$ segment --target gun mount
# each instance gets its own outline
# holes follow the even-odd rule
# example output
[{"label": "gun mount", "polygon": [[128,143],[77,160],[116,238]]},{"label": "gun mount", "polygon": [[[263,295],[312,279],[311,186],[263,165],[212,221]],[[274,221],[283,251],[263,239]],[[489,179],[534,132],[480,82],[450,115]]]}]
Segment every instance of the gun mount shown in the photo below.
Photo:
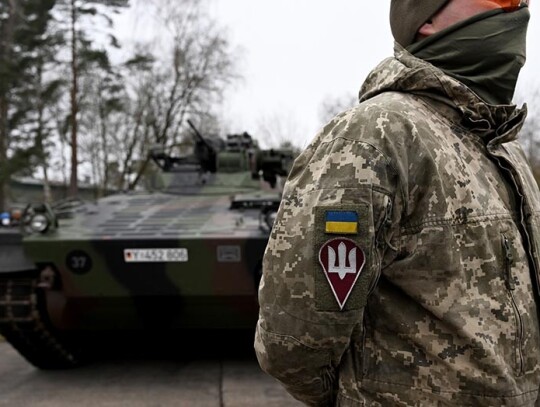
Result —
[{"label": "gun mount", "polygon": [[256,140],[248,133],[235,134],[227,135],[226,140],[220,139],[213,139],[203,136],[192,122],[188,120],[194,139],[193,151],[190,155],[180,156],[174,156],[166,152],[164,147],[160,146],[151,149],[150,156],[155,163],[166,173],[183,172],[196,172],[200,174],[231,173],[251,172],[253,180],[264,179],[272,188],[276,188],[278,177],[285,177],[290,169],[294,156],[292,150],[280,149],[261,150]]}]

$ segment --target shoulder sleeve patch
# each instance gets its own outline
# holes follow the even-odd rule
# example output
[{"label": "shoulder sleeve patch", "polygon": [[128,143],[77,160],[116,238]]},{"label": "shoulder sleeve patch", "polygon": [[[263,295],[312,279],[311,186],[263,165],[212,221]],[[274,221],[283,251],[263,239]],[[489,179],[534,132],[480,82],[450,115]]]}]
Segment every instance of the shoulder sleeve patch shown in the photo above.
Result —
[{"label": "shoulder sleeve patch", "polygon": [[370,266],[373,237],[373,225],[371,212],[368,204],[360,203],[356,205],[333,207],[315,207],[315,214],[314,253],[313,253],[315,276],[315,293],[316,307],[318,311],[329,312],[349,311],[363,308],[366,304],[370,284],[372,277],[372,271]]}]

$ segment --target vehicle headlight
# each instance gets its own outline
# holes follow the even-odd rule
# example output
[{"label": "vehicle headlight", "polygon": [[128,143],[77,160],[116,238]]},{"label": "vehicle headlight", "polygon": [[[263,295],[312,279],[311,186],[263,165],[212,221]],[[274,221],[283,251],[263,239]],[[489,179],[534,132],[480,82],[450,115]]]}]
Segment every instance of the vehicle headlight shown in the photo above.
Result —
[{"label": "vehicle headlight", "polygon": [[49,228],[50,224],[50,222],[48,218],[43,214],[36,214],[31,218],[30,225],[31,229],[35,232],[40,233],[44,233]]},{"label": "vehicle headlight", "polygon": [[25,234],[41,233],[43,234],[55,230],[58,226],[58,221],[56,215],[48,204],[30,204],[25,209],[21,217],[22,228]]}]

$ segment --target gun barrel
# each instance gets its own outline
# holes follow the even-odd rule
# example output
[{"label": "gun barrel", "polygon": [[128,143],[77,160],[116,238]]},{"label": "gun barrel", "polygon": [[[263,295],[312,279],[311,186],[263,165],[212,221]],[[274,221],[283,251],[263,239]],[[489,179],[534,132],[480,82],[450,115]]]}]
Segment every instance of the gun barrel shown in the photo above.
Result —
[{"label": "gun barrel", "polygon": [[213,152],[215,151],[214,147],[207,142],[198,130],[191,120],[188,119],[187,122],[190,127],[193,131],[193,132],[196,137],[198,142],[202,143],[208,150]]}]

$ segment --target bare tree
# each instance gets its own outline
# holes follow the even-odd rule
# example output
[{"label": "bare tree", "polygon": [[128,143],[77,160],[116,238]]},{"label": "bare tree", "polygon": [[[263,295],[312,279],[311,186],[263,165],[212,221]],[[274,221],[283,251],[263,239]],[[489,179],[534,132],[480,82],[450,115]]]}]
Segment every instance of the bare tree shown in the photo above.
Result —
[{"label": "bare tree", "polygon": [[209,113],[213,104],[220,102],[224,89],[237,77],[234,54],[225,34],[209,16],[203,2],[196,0],[180,0],[173,2],[162,0],[155,0],[156,19],[166,28],[167,36],[160,36],[161,43],[166,45],[165,55],[159,61],[156,55],[151,69],[146,71],[146,77],[150,80],[141,95],[146,102],[143,113],[144,123],[142,127],[145,144],[141,144],[137,155],[142,162],[128,187],[134,189],[148,166],[147,149],[150,144],[159,144],[165,146],[180,143],[183,125],[187,116],[198,116]]},{"label": "bare tree", "polygon": [[[134,189],[147,169],[149,147],[155,144],[170,146],[181,141],[185,119],[189,116],[202,123],[205,130],[218,127],[212,111],[214,105],[221,101],[223,90],[237,77],[235,69],[235,55],[224,33],[208,15],[204,0],[181,0],[173,2],[155,0],[144,10],[154,12],[156,25],[162,28],[157,42],[137,44],[132,56],[122,64],[112,65],[107,57],[106,48],[98,49],[89,41],[85,41],[79,27],[73,34],[73,24],[59,28],[71,34],[71,44],[77,42],[76,53],[64,51],[66,70],[62,76],[70,79],[70,93],[56,104],[55,129],[59,153],[52,158],[65,177],[70,179],[71,193],[75,192],[78,168],[89,175],[95,185],[98,197],[110,189]],[[79,13],[87,12],[92,16],[92,6],[77,0],[60,0],[65,20],[73,23],[72,6],[79,5]],[[63,153],[71,147],[71,158]],[[67,176],[68,161],[71,161],[71,170]]]},{"label": "bare tree", "polygon": [[115,143],[115,134],[120,131],[126,114],[127,96],[125,91],[124,78],[107,64],[103,65],[95,64],[81,80],[81,95],[80,104],[81,108],[80,127],[81,131],[79,143],[81,155],[81,159],[85,159],[90,165],[91,176],[92,182],[96,189],[96,196],[100,197],[110,188],[111,168],[112,163],[110,158],[117,147]]},{"label": "bare tree", "polygon": [[297,119],[294,114],[288,111],[280,111],[263,117],[259,120],[256,137],[264,141],[265,145],[264,147],[273,148],[295,148],[295,141],[303,139],[307,131],[300,126]]},{"label": "bare tree", "polygon": [[[59,10],[64,12],[64,16],[68,22],[66,29],[69,33],[69,63],[71,80],[70,91],[70,134],[71,156],[71,167],[69,189],[69,196],[77,196],[78,192],[78,176],[79,158],[78,143],[80,106],[79,105],[81,97],[80,93],[79,84],[83,62],[81,62],[81,44],[90,43],[87,33],[81,28],[81,17],[87,16],[91,17],[98,16],[102,18],[109,26],[112,26],[112,20],[104,13],[100,13],[95,4],[105,5],[112,7],[124,7],[128,4],[127,0],[57,0]],[[110,36],[112,44],[117,44],[116,39],[112,35]]]},{"label": "bare tree", "polygon": [[319,116],[323,125],[329,122],[333,117],[342,112],[352,107],[358,103],[357,97],[350,95],[343,95],[341,96],[327,97],[321,104],[319,110]]}]

